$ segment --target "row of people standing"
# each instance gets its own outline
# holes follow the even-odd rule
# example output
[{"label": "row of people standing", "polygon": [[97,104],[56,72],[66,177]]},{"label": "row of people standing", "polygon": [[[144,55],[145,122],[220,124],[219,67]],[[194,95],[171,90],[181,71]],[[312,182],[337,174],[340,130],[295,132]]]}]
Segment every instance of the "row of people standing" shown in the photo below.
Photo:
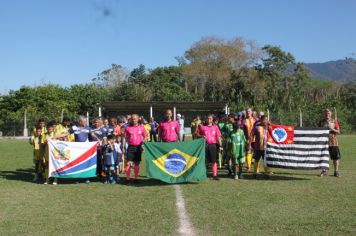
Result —
[{"label": "row of people standing", "polygon": [[[68,117],[64,117],[61,123],[57,125],[55,121],[48,122],[47,127],[44,118],[39,119],[37,126],[34,129],[30,141],[34,148],[34,152],[35,174],[34,181],[48,183],[48,165],[49,155],[47,143],[49,139],[73,142],[80,142],[97,141],[97,176],[105,182],[109,182],[113,183],[117,182],[120,173],[126,172],[126,182],[130,182],[130,175],[131,169],[134,169],[134,182],[138,182],[137,181],[143,148],[143,143],[147,141],[151,141],[174,142],[179,140],[182,129],[178,122],[172,119],[172,112],[169,110],[165,115],[164,121],[159,124],[151,118],[150,122],[146,122],[143,117],[134,114],[123,117],[109,119],[105,118],[95,118],[89,127],[86,117],[82,116],[73,124]],[[57,185],[57,178],[50,182]],[[89,178],[84,181],[90,183]]]},{"label": "row of people standing", "polygon": [[[265,136],[267,131],[264,127],[269,123],[268,119],[263,112],[260,112],[257,117],[253,114],[258,114],[250,109],[246,109],[246,111],[235,114],[230,114],[224,117],[220,116],[216,117],[213,115],[208,115],[203,123],[198,115],[191,124],[192,135],[193,139],[204,137],[206,141],[206,161],[211,163],[213,179],[217,180],[219,179],[217,175],[218,162],[220,166],[226,166],[229,175],[233,175],[234,179],[239,179],[243,178],[242,173],[243,166],[245,166],[248,172],[252,171],[251,169],[252,159],[254,159],[254,175],[256,178],[259,173],[260,160],[264,158]],[[265,172],[268,176],[273,173],[265,166]]]}]

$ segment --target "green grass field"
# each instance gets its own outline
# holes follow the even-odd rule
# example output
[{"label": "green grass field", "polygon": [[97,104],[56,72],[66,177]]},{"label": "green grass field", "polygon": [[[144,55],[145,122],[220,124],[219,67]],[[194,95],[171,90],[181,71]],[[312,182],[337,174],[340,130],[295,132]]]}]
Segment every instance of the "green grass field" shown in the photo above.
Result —
[{"label": "green grass field", "polygon": [[[356,235],[356,136],[340,136],[342,157],[341,168],[341,179],[330,176],[321,178],[317,176],[320,171],[294,171],[274,169],[275,175],[270,179],[252,179],[248,173],[246,179],[237,181],[227,178],[224,171],[220,171],[221,181],[207,181],[181,185],[187,210],[193,225],[199,235]],[[9,140],[0,140],[0,235],[124,235],[177,235],[178,221],[175,192],[173,186],[156,181],[142,178],[141,184],[137,186],[111,185],[104,185],[98,182],[77,185],[73,184],[41,185],[32,183],[33,171],[31,146],[25,141]],[[144,177],[144,167],[140,173]]]}]

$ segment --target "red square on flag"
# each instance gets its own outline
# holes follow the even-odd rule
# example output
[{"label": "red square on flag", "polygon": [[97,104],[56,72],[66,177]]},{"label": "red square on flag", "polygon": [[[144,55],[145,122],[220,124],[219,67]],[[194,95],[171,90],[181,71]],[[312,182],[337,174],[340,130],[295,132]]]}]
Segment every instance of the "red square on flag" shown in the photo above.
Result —
[{"label": "red square on flag", "polygon": [[267,141],[271,143],[282,144],[293,144],[294,142],[294,127],[292,126],[286,126],[280,125],[272,124],[269,126],[268,133],[268,139]]}]

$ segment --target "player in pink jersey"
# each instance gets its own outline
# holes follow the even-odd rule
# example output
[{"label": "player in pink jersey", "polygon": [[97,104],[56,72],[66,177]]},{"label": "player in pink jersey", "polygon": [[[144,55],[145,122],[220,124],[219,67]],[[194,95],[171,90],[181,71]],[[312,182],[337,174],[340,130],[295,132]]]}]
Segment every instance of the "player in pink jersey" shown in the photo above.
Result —
[{"label": "player in pink jersey", "polygon": [[213,115],[208,115],[205,124],[201,124],[198,128],[197,133],[196,132],[197,137],[201,137],[205,138],[206,142],[206,160],[208,160],[212,165],[213,179],[215,180],[219,180],[217,174],[217,164],[218,148],[221,152],[222,148],[222,145],[220,137],[221,137],[221,133],[218,127],[218,126],[213,123]]},{"label": "player in pink jersey", "polygon": [[168,142],[174,142],[178,141],[180,127],[177,121],[174,121],[172,118],[172,112],[169,108],[165,113],[165,121],[161,122],[159,125],[158,129],[158,133],[159,141]]},{"label": "player in pink jersey", "polygon": [[137,183],[138,181],[138,176],[140,167],[139,166],[143,149],[143,143],[147,135],[145,128],[139,124],[139,117],[137,114],[133,114],[130,120],[130,124],[125,128],[124,135],[124,147],[126,141],[128,145],[127,152],[127,165],[125,170],[126,172],[126,184],[129,184],[130,182],[131,167],[134,166],[134,182]]}]

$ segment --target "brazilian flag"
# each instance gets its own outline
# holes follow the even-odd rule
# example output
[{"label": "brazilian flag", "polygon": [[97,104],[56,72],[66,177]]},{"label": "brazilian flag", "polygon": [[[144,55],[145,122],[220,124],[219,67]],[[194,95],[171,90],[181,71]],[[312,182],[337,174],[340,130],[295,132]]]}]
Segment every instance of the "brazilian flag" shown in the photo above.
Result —
[{"label": "brazilian flag", "polygon": [[155,142],[149,142],[145,143],[145,153],[147,173],[147,177],[157,179],[169,183],[179,183],[191,181],[197,181],[206,179],[205,154],[205,139],[197,139],[197,140],[178,143],[178,142],[169,143]]}]

